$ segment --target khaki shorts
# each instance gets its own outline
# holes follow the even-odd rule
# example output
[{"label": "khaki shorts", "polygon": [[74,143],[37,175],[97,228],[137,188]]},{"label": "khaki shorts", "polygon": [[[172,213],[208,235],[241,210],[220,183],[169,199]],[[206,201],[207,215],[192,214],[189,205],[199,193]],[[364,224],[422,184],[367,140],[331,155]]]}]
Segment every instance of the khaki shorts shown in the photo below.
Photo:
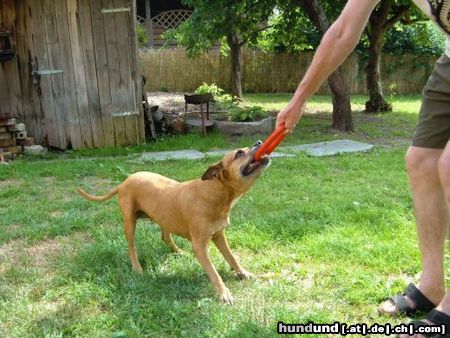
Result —
[{"label": "khaki shorts", "polygon": [[438,60],[433,70],[423,91],[423,98],[419,116],[419,121],[416,132],[413,139],[412,145],[417,147],[437,149],[444,149],[449,140],[450,136],[450,58],[444,54]]}]

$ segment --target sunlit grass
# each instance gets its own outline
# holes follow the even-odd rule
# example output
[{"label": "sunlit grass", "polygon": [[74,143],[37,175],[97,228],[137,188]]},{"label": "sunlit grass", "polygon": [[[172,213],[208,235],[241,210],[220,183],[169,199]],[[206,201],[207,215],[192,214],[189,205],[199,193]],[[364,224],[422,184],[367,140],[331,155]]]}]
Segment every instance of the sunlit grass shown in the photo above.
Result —
[{"label": "sunlit grass", "polygon": [[[0,166],[0,337],[50,336],[121,337],[276,337],[276,322],[306,323],[310,321],[325,323],[343,322],[398,323],[404,320],[381,317],[377,314],[377,305],[388,296],[401,291],[409,281],[417,281],[420,265],[411,201],[403,161],[406,146],[395,144],[387,148],[377,147],[369,153],[317,158],[300,155],[294,158],[277,158],[246,196],[237,203],[231,214],[231,224],[227,231],[231,247],[245,267],[256,275],[255,280],[238,281],[215,248],[211,248],[213,261],[235,298],[235,306],[224,306],[218,303],[213,289],[195,258],[187,240],[175,239],[189,255],[174,255],[163,243],[157,226],[148,221],[139,221],[137,233],[137,248],[145,272],[142,276],[132,273],[116,199],[96,205],[81,198],[73,191],[78,185],[94,193],[103,193],[120,183],[128,173],[143,170],[153,171],[181,181],[200,177],[209,164],[219,158],[142,163],[131,162],[140,152],[154,150],[227,148],[252,142],[254,137],[226,139],[217,133],[204,138],[194,134],[170,138],[139,147],[78,151],[65,155],[51,154],[51,160],[22,158],[7,166]],[[325,113],[305,116],[300,128],[286,140],[287,144],[347,137],[363,140],[410,138],[414,123],[419,97],[395,99],[393,113],[370,116],[356,113],[357,131],[350,135],[330,133],[327,97],[319,97]],[[246,98],[258,102],[276,101],[280,108],[289,100],[288,95],[253,95]],[[358,105],[364,104],[362,98],[355,98]]]}]

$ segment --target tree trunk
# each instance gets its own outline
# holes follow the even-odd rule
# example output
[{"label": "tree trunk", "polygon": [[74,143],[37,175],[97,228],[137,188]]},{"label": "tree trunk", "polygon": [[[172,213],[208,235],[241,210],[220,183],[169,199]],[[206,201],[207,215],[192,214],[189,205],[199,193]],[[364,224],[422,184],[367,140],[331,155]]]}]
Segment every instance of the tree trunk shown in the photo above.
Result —
[{"label": "tree trunk", "polygon": [[381,54],[384,43],[384,33],[386,29],[386,25],[388,18],[388,14],[391,7],[390,0],[383,0],[379,8],[372,13],[369,23],[370,30],[367,35],[369,39],[369,51],[368,62],[366,70],[367,80],[367,88],[369,95],[369,101],[366,102],[366,112],[370,113],[392,111],[392,106],[385,100],[382,87],[380,72],[380,68]]},{"label": "tree trunk", "polygon": [[[332,93],[333,110],[332,123],[332,128],[347,132],[355,130],[354,129],[353,121],[351,111],[351,105],[349,93],[349,88],[344,76],[344,72],[342,67],[340,67],[327,79]],[[328,29],[330,25],[323,7],[320,0],[295,0],[296,4],[302,8],[307,14],[312,23],[324,34]]]},{"label": "tree trunk", "polygon": [[227,41],[230,48],[231,60],[231,75],[230,73],[231,89],[232,95],[240,99],[242,98],[242,83],[241,79],[242,57],[241,44],[237,35],[233,33],[227,36]]},{"label": "tree trunk", "polygon": [[146,27],[147,37],[148,38],[147,43],[147,47],[149,48],[153,47],[154,43],[153,31],[153,27],[151,15],[151,7],[150,0],[145,0],[146,23]]},{"label": "tree trunk", "polygon": [[350,97],[349,93],[348,86],[344,78],[341,68],[340,68],[330,76],[328,80],[329,85],[332,92],[333,111],[332,120],[332,128],[342,131],[347,132],[353,131],[354,129],[353,121],[351,111],[351,106]]}]

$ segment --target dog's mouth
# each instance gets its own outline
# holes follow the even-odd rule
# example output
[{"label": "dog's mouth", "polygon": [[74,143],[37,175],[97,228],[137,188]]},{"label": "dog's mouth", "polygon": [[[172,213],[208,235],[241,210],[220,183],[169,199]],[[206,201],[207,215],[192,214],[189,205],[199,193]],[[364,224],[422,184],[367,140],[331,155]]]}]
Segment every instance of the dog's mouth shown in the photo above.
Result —
[{"label": "dog's mouth", "polygon": [[266,168],[270,163],[270,157],[267,155],[263,155],[259,161],[255,160],[254,156],[257,151],[262,144],[258,141],[252,148],[248,154],[245,162],[241,166],[241,174],[245,177],[255,176],[261,173],[262,169]]}]

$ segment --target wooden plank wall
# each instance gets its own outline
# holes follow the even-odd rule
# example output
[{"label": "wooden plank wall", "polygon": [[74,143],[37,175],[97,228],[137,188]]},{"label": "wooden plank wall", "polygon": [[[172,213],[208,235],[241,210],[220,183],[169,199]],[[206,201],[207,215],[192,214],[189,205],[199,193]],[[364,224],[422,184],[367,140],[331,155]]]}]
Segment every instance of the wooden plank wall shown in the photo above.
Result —
[{"label": "wooden plank wall", "polygon": [[[140,74],[138,69],[135,24],[135,0],[0,0],[0,22],[14,33],[14,42],[17,49],[17,56],[13,61],[0,64],[0,111],[13,111],[25,122],[29,131],[38,142],[62,149],[121,145],[141,143],[145,138],[140,90]],[[50,75],[42,75],[36,80],[30,75],[33,70],[58,70],[63,72]],[[129,7],[129,11],[114,13],[102,13],[102,9],[113,9]]]}]

